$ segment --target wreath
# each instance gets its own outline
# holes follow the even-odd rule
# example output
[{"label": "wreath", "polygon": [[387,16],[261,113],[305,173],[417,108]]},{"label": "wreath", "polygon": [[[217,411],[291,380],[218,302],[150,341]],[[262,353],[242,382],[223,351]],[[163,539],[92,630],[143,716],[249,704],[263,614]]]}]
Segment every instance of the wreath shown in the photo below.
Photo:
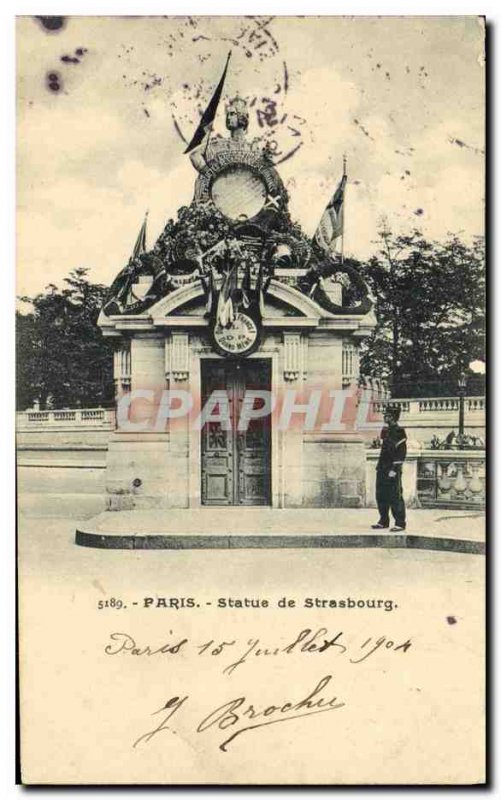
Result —
[{"label": "wreath", "polygon": [[[346,264],[336,263],[329,259],[315,266],[310,280],[313,285],[311,296],[317,303],[333,314],[342,315],[354,314],[361,315],[368,313],[372,307],[372,303],[368,295],[368,288],[357,269]],[[338,273],[348,276],[350,285],[347,290],[352,296],[355,302],[349,305],[345,304],[339,305],[332,301],[320,284],[319,278],[326,278]]]}]

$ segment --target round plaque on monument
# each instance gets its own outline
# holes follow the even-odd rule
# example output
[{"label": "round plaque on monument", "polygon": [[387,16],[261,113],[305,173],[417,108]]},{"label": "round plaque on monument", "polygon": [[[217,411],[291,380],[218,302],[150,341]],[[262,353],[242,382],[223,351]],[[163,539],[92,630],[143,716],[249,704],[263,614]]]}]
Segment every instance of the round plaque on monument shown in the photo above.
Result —
[{"label": "round plaque on monument", "polygon": [[265,204],[267,196],[266,184],[258,172],[243,166],[234,166],[218,174],[211,186],[211,196],[214,203],[221,213],[233,220],[242,220],[251,219],[259,213]]},{"label": "round plaque on monument", "polygon": [[233,321],[230,325],[223,327],[217,322],[214,328],[213,335],[218,349],[225,355],[239,356],[246,355],[254,349],[258,342],[258,329],[256,324],[250,316],[241,312],[237,312]]}]

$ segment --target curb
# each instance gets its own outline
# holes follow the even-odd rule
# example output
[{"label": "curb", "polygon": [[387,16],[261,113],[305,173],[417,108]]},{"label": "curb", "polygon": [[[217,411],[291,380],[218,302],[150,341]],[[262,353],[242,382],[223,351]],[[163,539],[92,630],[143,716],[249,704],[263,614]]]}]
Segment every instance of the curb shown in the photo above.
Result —
[{"label": "curb", "polygon": [[235,536],[229,535],[137,534],[104,534],[76,529],[75,543],[80,546],[107,549],[145,550],[150,549],[186,550],[193,549],[276,549],[285,548],[292,549],[325,548],[388,548],[432,550],[484,555],[486,551],[485,543],[471,540],[415,535],[366,535],[362,534],[308,535],[271,535],[248,534]]}]

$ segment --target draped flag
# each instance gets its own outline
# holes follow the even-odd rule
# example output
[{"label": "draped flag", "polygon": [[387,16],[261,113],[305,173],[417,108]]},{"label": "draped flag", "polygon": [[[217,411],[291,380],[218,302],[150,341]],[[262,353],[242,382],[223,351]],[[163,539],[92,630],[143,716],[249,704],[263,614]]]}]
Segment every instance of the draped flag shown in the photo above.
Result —
[{"label": "draped flag", "polygon": [[200,122],[190,143],[184,152],[187,155],[205,143],[208,135],[212,129],[212,127],[220,100],[227,72],[231,51],[228,54],[223,73],[211,99],[201,118]]},{"label": "draped flag", "polygon": [[250,304],[251,291],[252,287],[251,272],[251,268],[249,262],[246,266],[244,277],[242,283],[242,303],[244,308],[248,308]]},{"label": "draped flag", "polygon": [[267,292],[271,281],[271,276],[269,276],[263,281],[263,266],[261,263],[256,283],[256,292],[258,303],[259,313],[261,318],[265,316],[264,296]]},{"label": "draped flag", "polygon": [[238,270],[235,264],[229,270],[225,277],[218,299],[217,315],[217,320],[223,329],[229,326],[234,322],[234,315],[233,294],[237,286],[237,274]]},{"label": "draped flag", "polygon": [[146,212],[144,220],[140,230],[133,250],[132,257],[134,259],[138,257],[142,254],[146,252],[146,230],[147,224],[148,212]]},{"label": "draped flag", "polygon": [[344,205],[345,189],[347,181],[346,169],[344,171],[341,180],[323,214],[314,236],[314,240],[325,252],[330,253],[335,252],[337,239],[343,235],[344,229]]},{"label": "draped flag", "polygon": [[202,275],[201,280],[205,290],[207,301],[205,316],[209,317],[212,311],[214,300],[214,296],[215,292],[213,274],[211,269],[207,278]]}]

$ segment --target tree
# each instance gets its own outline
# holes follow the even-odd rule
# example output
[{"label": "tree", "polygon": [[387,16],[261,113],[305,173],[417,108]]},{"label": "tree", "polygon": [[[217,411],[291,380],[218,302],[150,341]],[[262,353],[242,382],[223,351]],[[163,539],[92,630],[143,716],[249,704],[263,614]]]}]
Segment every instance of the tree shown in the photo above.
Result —
[{"label": "tree", "polygon": [[[483,240],[478,237],[470,247],[454,235],[443,243],[425,240],[420,231],[398,237],[384,229],[380,234],[380,251],[360,268],[374,296],[378,325],[363,348],[361,365],[363,373],[384,378],[389,382],[393,396],[416,396],[456,394],[460,374],[468,371],[468,365],[473,359],[484,359],[484,320],[485,284]],[[468,381],[468,391],[478,391],[478,383],[471,374]]]},{"label": "tree", "polygon": [[35,400],[39,400],[41,408],[46,408],[48,403],[57,408],[80,406],[93,407],[113,402],[113,348],[103,337],[97,325],[97,319],[107,291],[103,285],[90,283],[86,277],[87,270],[80,268],[72,271],[64,281],[65,287],[61,290],[53,284],[48,285],[45,291],[33,297],[21,297],[21,301],[30,305],[31,309],[28,313],[17,312],[17,404],[19,409],[30,407]]}]

